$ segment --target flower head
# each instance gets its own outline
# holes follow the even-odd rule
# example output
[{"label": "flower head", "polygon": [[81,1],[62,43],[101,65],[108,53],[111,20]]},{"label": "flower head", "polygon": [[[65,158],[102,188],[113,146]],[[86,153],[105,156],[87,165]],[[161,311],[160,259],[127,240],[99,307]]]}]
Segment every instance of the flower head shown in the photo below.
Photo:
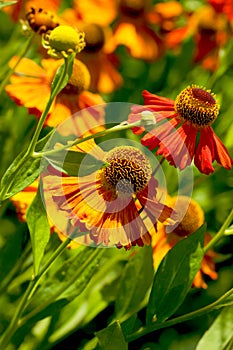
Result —
[{"label": "flower head", "polygon": [[193,125],[199,128],[205,127],[212,124],[217,117],[219,113],[219,106],[215,99],[215,95],[209,90],[205,90],[204,88],[200,88],[195,86],[191,87],[188,87],[181,92],[176,98],[174,108],[177,113],[177,116],[182,120],[180,121],[188,122]]},{"label": "flower head", "polygon": [[113,26],[113,36],[108,43],[108,49],[113,52],[119,45],[125,46],[128,50],[131,56],[138,59],[142,59],[148,61],[152,61],[159,58],[163,51],[163,46],[162,41],[160,38],[150,26],[149,15],[152,8],[149,1],[139,0],[121,0],[119,3],[119,17]]},{"label": "flower head", "polygon": [[[158,223],[158,232],[152,235],[152,241],[153,255],[154,267],[157,268],[161,260],[166,254],[176,243],[195,232],[204,222],[204,213],[201,207],[196,201],[185,196],[181,196],[177,197],[168,198],[167,204],[171,207],[175,209],[177,216],[178,226],[177,223],[171,233],[166,233],[166,225]],[[200,288],[207,288],[207,285],[202,276],[206,275],[213,279],[217,279],[217,274],[215,270],[215,265],[213,259],[216,255],[213,250],[209,250],[204,257],[202,261],[201,267],[194,279],[193,286]],[[208,243],[211,238],[209,234],[205,232],[204,245]]]},{"label": "flower head", "polygon": [[[23,58],[18,65],[15,73],[10,77],[11,84],[7,85],[5,89],[10,96],[18,105],[22,105],[28,108],[29,112],[39,117],[43,111],[49,98],[51,90],[51,83],[58,67],[62,64],[61,60],[49,59],[43,59],[40,66],[33,61],[27,58]],[[89,91],[88,90],[90,82],[90,74],[85,64],[75,58],[73,67],[73,71],[69,81],[65,88],[58,94],[50,110],[47,118],[44,124],[54,127],[62,122],[73,114],[85,108],[95,105],[103,104],[103,99],[98,94],[94,94]],[[94,121],[98,119],[98,125],[104,124],[104,118],[95,112],[92,117],[90,112],[88,118],[85,122],[89,125],[97,123]],[[14,57],[9,64],[13,66],[17,58]]]},{"label": "flower head", "polygon": [[39,34],[42,34],[52,30],[58,26],[59,26],[59,21],[55,13],[39,8],[31,7],[29,11],[26,14],[26,18],[28,22],[28,23],[32,30]]},{"label": "flower head", "polygon": [[148,231],[156,228],[157,220],[174,222],[169,217],[171,214],[171,209],[159,202],[156,196],[157,181],[152,176],[151,166],[149,161],[142,151],[132,146],[122,146],[116,147],[106,153],[92,141],[91,146],[93,147],[90,152],[90,142],[85,142],[79,145],[78,150],[92,154],[99,159],[103,161],[104,166],[93,173],[89,175],[78,177],[64,176],[61,172],[60,177],[53,169],[49,168],[43,177],[44,187],[48,213],[53,212],[53,207],[56,206],[60,212],[60,217],[54,217],[53,220],[61,220],[64,224],[64,216],[69,222],[66,229],[63,233],[70,236],[83,222],[90,231],[90,238],[96,245],[124,247],[129,250],[131,246],[137,245],[141,246],[150,244],[150,235]]},{"label": "flower head", "polygon": [[65,25],[60,25],[54,29],[49,33],[44,34],[42,42],[44,47],[48,50],[48,54],[55,58],[67,57],[71,54],[80,52],[84,48],[85,44],[84,37],[84,33],[76,31],[73,27]]},{"label": "flower head", "polygon": [[[215,95],[211,91],[204,88],[195,85],[186,87],[178,96],[175,101],[170,99],[151,94],[147,91],[143,92],[144,101],[145,107],[133,107],[132,112],[129,117],[130,122],[142,119],[141,115],[144,110],[148,110],[152,112],[156,112],[157,126],[142,137],[141,141],[144,146],[148,146],[151,150],[158,147],[157,154],[162,155],[173,165],[181,169],[191,164],[193,159],[196,166],[203,173],[208,174],[215,171],[211,163],[215,160],[226,169],[230,169],[232,165],[232,160],[227,150],[220,140],[214,132],[211,126],[219,113],[219,106],[215,99]],[[146,130],[141,127],[133,130],[139,134]]]}]

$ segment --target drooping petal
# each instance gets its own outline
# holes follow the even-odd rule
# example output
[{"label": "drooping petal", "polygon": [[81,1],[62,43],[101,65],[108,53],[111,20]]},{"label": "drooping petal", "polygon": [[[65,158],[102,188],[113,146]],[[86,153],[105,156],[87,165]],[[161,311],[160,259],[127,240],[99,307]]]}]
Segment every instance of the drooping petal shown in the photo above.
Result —
[{"label": "drooping petal", "polygon": [[214,143],[210,129],[211,128],[202,128],[200,132],[200,138],[194,159],[194,162],[199,171],[207,175],[214,172],[214,168],[213,168],[212,164],[215,154]]},{"label": "drooping petal", "polygon": [[213,138],[215,152],[214,153],[214,159],[221,165],[225,168],[229,170],[232,167],[233,161],[228,152],[226,148],[221,141],[214,132],[212,128],[209,128],[209,133],[212,134],[212,138]]},{"label": "drooping petal", "polygon": [[91,227],[91,236],[97,245],[98,244],[102,243],[107,246],[115,245],[121,249],[122,246],[129,250],[131,246],[137,245],[141,246],[150,244],[150,236],[144,223],[138,212],[135,204],[133,199],[123,195],[117,197],[116,201],[107,203],[106,212],[100,217],[98,222],[96,222],[95,227]]},{"label": "drooping petal", "polygon": [[194,154],[195,147],[196,143],[197,129],[193,126],[185,123],[173,132],[163,139],[161,143],[157,152],[158,155],[163,155],[173,166],[177,167],[182,170],[187,166],[191,164]]}]

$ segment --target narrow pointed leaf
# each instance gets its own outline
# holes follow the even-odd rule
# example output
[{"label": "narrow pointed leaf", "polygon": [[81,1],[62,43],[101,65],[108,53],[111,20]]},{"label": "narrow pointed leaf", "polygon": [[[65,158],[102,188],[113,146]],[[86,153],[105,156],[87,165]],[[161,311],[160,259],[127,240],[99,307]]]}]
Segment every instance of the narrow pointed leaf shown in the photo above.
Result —
[{"label": "narrow pointed leaf", "polygon": [[31,238],[33,255],[34,270],[34,274],[37,275],[39,271],[41,261],[44,255],[45,249],[50,237],[50,227],[48,223],[46,212],[41,197],[40,190],[38,190],[37,194],[29,208],[28,208],[26,216],[29,229]]}]

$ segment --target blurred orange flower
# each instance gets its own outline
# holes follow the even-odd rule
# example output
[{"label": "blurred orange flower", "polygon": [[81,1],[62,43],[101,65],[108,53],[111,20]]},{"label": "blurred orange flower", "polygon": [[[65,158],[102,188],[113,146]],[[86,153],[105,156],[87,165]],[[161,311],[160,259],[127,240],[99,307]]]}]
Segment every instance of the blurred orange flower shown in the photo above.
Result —
[{"label": "blurred orange flower", "polygon": [[[28,108],[29,113],[35,114],[39,118],[49,99],[51,90],[51,84],[56,71],[63,62],[62,60],[48,59],[43,59],[40,66],[32,60],[26,58],[22,58],[10,80],[11,84],[7,85],[5,89],[9,95],[17,104]],[[59,93],[54,102],[46,119],[45,124],[53,127],[59,124],[72,115],[84,108],[99,104],[103,104],[104,102],[100,95],[89,92],[90,76],[89,72],[85,65],[80,60],[75,60],[72,76],[64,89]],[[94,125],[98,118],[99,124],[104,125],[103,115],[96,114],[92,116]],[[10,64],[12,67],[17,59],[16,57],[11,60]]]},{"label": "blurred orange flower", "polygon": [[194,55],[194,63],[201,62],[203,67],[212,71],[216,70],[219,65],[219,58],[220,50],[227,42],[229,34],[228,31],[226,18],[221,14],[216,12],[213,7],[209,6],[205,6],[194,12],[190,20],[189,24],[191,31],[193,27],[194,39],[196,45]]},{"label": "blurred orange flower", "polygon": [[34,199],[36,195],[38,188],[39,183],[37,178],[32,184],[27,187],[22,191],[16,194],[10,198],[16,209],[17,215],[20,222],[26,222],[26,213],[27,209]]},{"label": "blurred orange flower", "polygon": [[[167,204],[171,207],[175,209],[178,217],[180,216],[179,223],[171,233],[166,233],[166,225],[159,223],[157,233],[152,235],[152,242],[153,254],[154,268],[156,269],[163,258],[166,254],[176,243],[195,232],[204,222],[204,212],[197,202],[185,196],[180,196],[167,199]],[[204,274],[214,280],[218,277],[213,259],[216,255],[213,250],[209,250],[205,255],[202,261],[201,267],[194,279],[193,286],[200,288],[207,288],[207,284],[204,280]],[[211,240],[211,236],[206,232],[204,239],[204,246]]]},{"label": "blurred orange flower", "polygon": [[[106,11],[103,13],[108,13],[106,8],[107,2],[103,1],[103,3],[96,3],[97,8],[99,5],[101,14],[100,19],[105,19],[103,20],[98,20],[98,15],[86,17],[80,9],[83,6],[84,2],[78,2],[74,9],[66,9],[62,15],[62,19],[72,26],[76,27],[81,31],[85,33],[85,47],[79,54],[79,58],[88,68],[91,76],[90,89],[92,91],[102,93],[110,93],[121,87],[123,83],[122,77],[116,68],[119,65],[117,57],[114,53],[109,53],[108,47],[108,43],[112,36],[112,30],[105,21],[106,17],[102,15],[102,11]],[[94,3],[89,0],[85,5],[89,2],[91,7]],[[91,13],[90,8],[87,13]]]},{"label": "blurred orange flower", "polygon": [[117,15],[118,11],[118,0],[88,0],[82,1],[78,0],[74,0],[72,9],[67,9],[63,11],[62,17],[66,19],[67,21],[75,24],[76,20],[86,23],[91,23],[99,25],[103,27],[111,24],[115,19]]},{"label": "blurred orange flower", "polygon": [[161,55],[163,51],[162,41],[152,28],[151,28],[149,19],[150,11],[152,11],[152,6],[149,1],[138,0],[140,1],[120,0],[119,9],[119,16],[116,22],[113,26],[113,38],[110,38],[108,45],[108,50],[112,52],[115,51],[116,47],[120,45],[124,45],[128,49],[131,56],[135,58],[151,61],[158,59]]},{"label": "blurred orange flower", "polygon": [[4,7],[3,10],[4,11],[9,14],[9,15],[13,21],[17,21],[20,19],[24,19],[25,15],[30,9],[31,7],[38,8],[48,11],[56,12],[60,6],[61,0],[28,0],[30,1],[23,0],[19,0],[13,5]]}]

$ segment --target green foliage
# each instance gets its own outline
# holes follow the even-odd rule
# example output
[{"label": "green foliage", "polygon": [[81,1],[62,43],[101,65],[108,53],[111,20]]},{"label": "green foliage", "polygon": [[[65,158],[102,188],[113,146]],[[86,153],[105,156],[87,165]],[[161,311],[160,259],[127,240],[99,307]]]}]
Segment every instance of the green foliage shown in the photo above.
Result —
[{"label": "green foliage", "polygon": [[176,244],[167,254],[161,262],[155,275],[147,309],[147,324],[154,322],[163,322],[172,315],[182,303],[191,286],[193,279],[200,268],[202,257],[203,259],[203,247],[205,227],[203,226],[193,234]]},{"label": "green foliage", "polygon": [[199,342],[195,350],[203,350],[211,348],[213,350],[228,350],[232,349],[233,333],[233,306],[224,308],[209,329],[208,329]]},{"label": "green foliage", "polygon": [[[2,176],[0,186],[0,281],[0,348],[6,350],[51,350],[59,348],[72,348],[83,350],[103,349],[110,350],[120,349],[193,350],[233,350],[232,234],[231,213],[229,223],[227,219],[232,207],[233,183],[232,172],[219,167],[214,163],[215,173],[209,176],[203,175],[192,165],[194,177],[193,197],[204,209],[206,225],[176,244],[163,259],[155,272],[153,266],[153,250],[151,246],[133,247],[128,251],[116,248],[106,249],[81,246],[76,249],[66,249],[67,242],[62,244],[55,231],[50,235],[50,227],[39,189],[33,203],[27,204],[27,189],[24,194],[25,202],[19,203],[21,209],[27,206],[27,223],[19,222],[15,211],[20,209],[10,202],[12,196],[27,188],[49,164],[69,176],[86,176],[107,165],[89,154],[67,150],[49,154],[55,143],[76,141],[75,135],[57,141],[51,137],[56,130],[39,124],[42,119],[31,115],[31,110],[20,101],[15,102],[3,91],[0,97],[0,172]],[[142,91],[146,89],[153,93],[174,99],[183,88],[192,84],[204,86],[214,92],[220,105],[220,114],[212,127],[232,155],[233,148],[232,99],[233,83],[233,56],[232,24],[225,14],[215,13],[216,24],[208,28],[211,18],[199,24],[191,25],[184,39],[175,33],[176,46],[172,47],[173,29],[184,28],[200,18],[192,16],[204,6],[211,6],[206,0],[182,0],[183,12],[179,17],[155,23],[150,23],[150,28],[160,39],[161,55],[151,61],[136,58],[123,46],[118,47],[112,55],[105,55],[123,77],[123,86],[114,92],[101,94],[106,104],[106,127],[119,124],[125,120],[130,108],[129,103],[143,104]],[[25,36],[18,18],[15,22],[3,7],[16,3],[13,1],[0,1],[1,88],[10,83],[8,62],[25,48]],[[217,254],[207,258],[216,263],[217,278],[214,282],[207,276],[202,276],[209,287],[205,290],[191,287],[194,276],[199,269],[203,256],[203,239],[206,232],[217,238],[213,247]],[[60,95],[71,78],[75,54],[64,60],[51,81],[51,95],[43,115],[45,121],[55,98],[61,103]],[[158,157],[165,180],[164,184],[170,196],[182,193],[188,188],[192,190],[189,177]],[[136,135],[129,129],[107,134],[95,139],[101,148],[106,140],[118,139],[119,145],[141,143],[141,135]],[[40,48],[40,34],[33,35],[29,50],[22,55],[40,64],[45,57]],[[205,51],[209,44],[216,46],[208,54],[209,59],[214,58],[217,69],[208,69],[194,59],[198,50]],[[79,94],[69,96],[69,103],[79,109],[89,98],[79,101]],[[73,6],[73,0],[63,0],[58,15]],[[205,48],[198,41],[202,23],[205,39],[210,39]],[[108,75],[104,49],[100,52],[103,58],[104,74]],[[92,69],[99,74],[103,74],[97,63]],[[110,26],[114,27],[120,16],[119,11]],[[92,53],[88,52],[75,58],[91,57]],[[122,101],[112,107],[108,102]],[[21,18],[25,20],[25,14],[20,11]],[[221,16],[221,27],[217,22]],[[83,123],[88,122],[83,115]],[[215,30],[218,35],[215,43]],[[95,52],[94,59],[100,56]]]},{"label": "green foliage", "polygon": [[99,341],[101,350],[109,350],[110,348],[113,350],[118,350],[120,349],[125,350],[129,349],[127,343],[124,338],[119,322],[115,322],[115,323],[109,325],[107,328],[100,331],[96,333],[96,335]]},{"label": "green foliage", "polygon": [[145,301],[146,294],[152,282],[154,273],[153,268],[152,254],[151,247],[147,247],[145,246],[134,254],[131,258],[126,265],[121,278],[116,300],[115,305],[115,318],[118,319],[127,318],[139,310]]},{"label": "green foliage", "polygon": [[26,216],[30,234],[31,238],[33,256],[34,272],[35,277],[38,273],[40,268],[40,264],[43,257],[45,249],[50,237],[50,227],[47,219],[47,215],[45,209],[44,204],[41,197],[41,191],[40,186],[33,201],[29,207],[27,211],[27,216]]}]

